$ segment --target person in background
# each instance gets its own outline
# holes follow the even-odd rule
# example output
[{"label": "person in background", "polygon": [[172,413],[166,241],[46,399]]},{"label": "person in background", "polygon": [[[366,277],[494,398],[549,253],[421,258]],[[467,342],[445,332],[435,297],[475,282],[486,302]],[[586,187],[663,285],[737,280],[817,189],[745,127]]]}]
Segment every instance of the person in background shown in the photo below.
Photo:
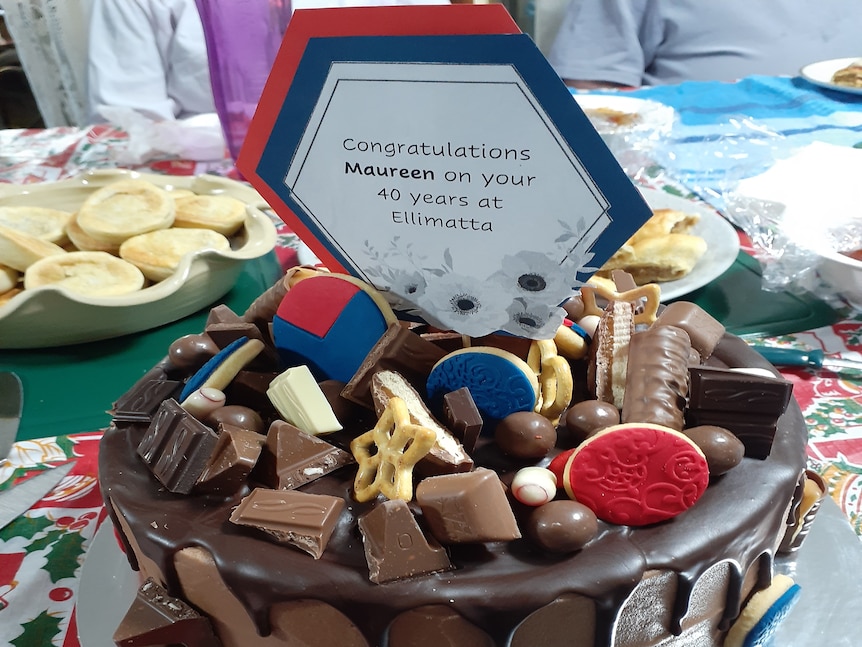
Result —
[{"label": "person in background", "polygon": [[[103,106],[128,107],[154,120],[179,119],[215,111],[203,31],[199,14],[194,0],[92,0],[88,61],[88,103],[92,122],[106,121],[101,111]],[[416,4],[449,4],[449,0],[295,0],[292,8],[347,6]]]},{"label": "person in background", "polygon": [[859,56],[861,44],[862,2],[858,0],[819,0],[816,4],[803,0],[771,0],[764,2],[745,0],[572,0],[547,58],[567,85],[579,88],[615,87],[672,84],[688,80],[732,81],[753,74],[794,75],[806,64],[827,59]]}]

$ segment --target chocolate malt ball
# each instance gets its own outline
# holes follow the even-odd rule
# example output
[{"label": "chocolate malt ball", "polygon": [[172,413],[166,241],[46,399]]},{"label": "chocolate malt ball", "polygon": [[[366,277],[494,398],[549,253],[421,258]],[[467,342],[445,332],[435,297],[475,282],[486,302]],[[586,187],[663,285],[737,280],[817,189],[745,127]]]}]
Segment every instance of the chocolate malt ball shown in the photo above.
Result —
[{"label": "chocolate malt ball", "polygon": [[574,552],[582,548],[598,534],[598,524],[596,516],[587,506],[572,500],[555,500],[536,508],[529,517],[527,532],[534,542],[547,551],[559,554]]},{"label": "chocolate malt ball", "polygon": [[603,429],[620,423],[620,412],[613,404],[597,400],[584,400],[571,406],[566,413],[564,418],[566,427],[578,443],[590,436]]},{"label": "chocolate malt ball", "polygon": [[499,422],[495,430],[495,440],[502,451],[506,454],[515,458],[534,459],[544,457],[556,445],[557,435],[554,425],[546,418],[538,413],[527,411],[522,411],[508,415]]},{"label": "chocolate malt ball", "polygon": [[703,453],[706,459],[709,470],[710,476],[717,476],[725,473],[740,463],[744,455],[745,448],[742,442],[730,431],[722,427],[707,425],[703,425],[684,429],[683,433],[691,439]]}]

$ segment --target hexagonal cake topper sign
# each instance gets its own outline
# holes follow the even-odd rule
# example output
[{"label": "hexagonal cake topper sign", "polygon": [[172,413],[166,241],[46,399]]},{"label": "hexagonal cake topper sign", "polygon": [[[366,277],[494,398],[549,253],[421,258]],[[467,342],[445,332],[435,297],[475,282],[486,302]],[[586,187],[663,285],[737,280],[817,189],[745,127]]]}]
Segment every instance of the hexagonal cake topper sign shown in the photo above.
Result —
[{"label": "hexagonal cake topper sign", "polygon": [[238,162],[240,169],[331,270],[353,274],[381,289],[395,309],[472,337],[502,331],[530,338],[551,338],[565,315],[560,306],[652,213],[531,39],[520,32],[500,5],[298,11],[294,14]]}]

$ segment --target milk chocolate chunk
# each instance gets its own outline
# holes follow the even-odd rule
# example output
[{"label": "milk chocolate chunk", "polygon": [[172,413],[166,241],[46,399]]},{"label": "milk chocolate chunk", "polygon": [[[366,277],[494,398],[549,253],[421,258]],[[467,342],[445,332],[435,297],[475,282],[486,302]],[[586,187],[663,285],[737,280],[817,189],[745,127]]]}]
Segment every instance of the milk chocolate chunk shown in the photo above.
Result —
[{"label": "milk chocolate chunk", "polygon": [[495,643],[491,637],[457,612],[445,605],[427,605],[408,610],[398,615],[389,627],[387,645],[391,647],[494,647]]},{"label": "milk chocolate chunk", "polygon": [[656,326],[633,334],[629,343],[628,364],[626,375],[626,387],[621,414],[622,423],[648,423],[661,425],[680,432],[684,425],[684,411],[688,389],[688,358],[691,345],[688,334],[682,328],[666,325]]},{"label": "milk chocolate chunk", "polygon": [[570,645],[578,647],[595,644],[597,627],[597,613],[596,602],[592,599],[581,595],[566,593],[528,616],[515,628],[508,647],[534,647],[538,645]]},{"label": "milk chocolate chunk", "polygon": [[266,393],[272,381],[279,373],[278,371],[265,371],[241,370],[224,390],[228,402],[250,408],[260,413],[262,417],[272,419],[277,417],[275,409]]},{"label": "milk chocolate chunk", "polygon": [[372,348],[352,378],[346,385],[342,393],[343,397],[369,408],[374,406],[371,393],[371,383],[374,373],[383,370],[396,371],[406,379],[420,394],[424,393],[425,383],[431,368],[446,354],[441,348],[428,341],[397,323],[393,323]]},{"label": "milk chocolate chunk", "polygon": [[206,322],[205,327],[221,324],[236,324],[243,323],[243,319],[233,311],[230,307],[225,304],[219,304],[210,309]]},{"label": "milk chocolate chunk", "polygon": [[137,383],[114,403],[112,414],[114,420],[120,422],[132,422],[149,423],[163,401],[170,398],[175,398],[180,392],[182,388],[181,382],[164,379],[152,379],[144,381]]},{"label": "milk chocolate chunk", "polygon": [[266,443],[255,476],[270,487],[282,489],[294,489],[306,483],[310,482],[354,461],[351,454],[319,438],[306,433],[286,421],[276,420],[271,425],[266,437]]},{"label": "milk chocolate chunk", "polygon": [[421,481],[416,490],[416,499],[435,538],[443,544],[479,542],[508,541],[520,538],[521,534],[501,481],[495,472],[486,468],[478,468],[471,472],[430,477]]},{"label": "milk chocolate chunk", "polygon": [[221,644],[215,634],[208,618],[199,614],[196,610],[180,599],[170,596],[167,591],[150,577],[141,585],[131,606],[121,621],[113,636],[114,643],[119,647],[138,647],[168,645],[183,645],[187,647],[216,647]]},{"label": "milk chocolate chunk", "polygon": [[220,425],[218,440],[207,464],[198,480],[195,491],[227,494],[235,493],[246,482],[260,455],[266,439],[265,435],[230,425]]},{"label": "milk chocolate chunk", "polygon": [[454,391],[448,393],[443,396],[443,411],[448,429],[452,431],[460,441],[464,449],[468,454],[472,454],[483,426],[483,420],[468,388],[462,387]]},{"label": "milk chocolate chunk", "polygon": [[137,453],[151,469],[155,477],[172,493],[189,494],[203,471],[216,444],[217,434],[211,429],[197,420],[187,412],[173,398],[164,401],[137,447]]},{"label": "milk chocolate chunk", "polygon": [[256,488],[239,503],[230,516],[230,521],[238,525],[255,527],[272,537],[279,543],[289,544],[306,552],[316,559],[321,557],[332,534],[338,523],[339,517],[345,505],[344,499],[327,495],[310,494],[293,490],[275,490]]},{"label": "milk chocolate chunk", "polygon": [[792,383],[780,378],[771,378],[742,372],[702,366],[688,368],[691,379],[689,402],[686,417],[687,426],[712,425],[728,429],[742,441],[745,447],[745,455],[752,458],[765,459],[770,454],[778,420],[786,409],[792,395]]},{"label": "milk chocolate chunk", "polygon": [[666,306],[656,321],[655,325],[669,325],[681,328],[687,332],[690,338],[692,347],[698,351],[702,360],[705,360],[711,356],[716,346],[725,333],[726,327],[699,306],[691,302],[677,301]]},{"label": "milk chocolate chunk", "polygon": [[426,539],[411,512],[406,501],[395,499],[382,502],[358,519],[358,526],[362,535],[365,555],[369,570],[369,580],[378,584],[451,569],[452,565],[444,549],[435,542],[430,542]]},{"label": "milk chocolate chunk", "polygon": [[212,427],[217,428],[222,424],[232,425],[260,433],[264,432],[266,428],[263,420],[260,415],[253,409],[249,407],[240,405],[228,404],[216,410],[208,416],[204,422]]}]

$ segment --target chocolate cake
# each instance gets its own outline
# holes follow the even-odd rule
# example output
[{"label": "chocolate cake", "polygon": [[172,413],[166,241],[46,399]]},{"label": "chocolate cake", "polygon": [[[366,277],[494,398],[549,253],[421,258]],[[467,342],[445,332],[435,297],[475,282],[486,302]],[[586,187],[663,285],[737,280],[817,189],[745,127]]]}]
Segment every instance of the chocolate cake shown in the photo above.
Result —
[{"label": "chocolate cake", "polygon": [[[699,441],[711,471],[698,500],[667,520],[625,525],[594,518],[576,526],[584,536],[548,536],[546,529],[593,514],[569,499],[561,483],[553,502],[534,508],[513,497],[512,478],[523,466],[550,466],[580,441],[564,414],[556,417],[556,438],[543,428],[539,450],[502,452],[493,432],[498,422],[482,414],[483,431],[477,436],[476,418],[460,414],[460,441],[470,461],[419,461],[410,481],[410,496],[356,498],[357,465],[376,457],[356,451],[358,438],[375,428],[380,412],[344,398],[346,384],[315,375],[341,429],[321,436],[300,436],[265,396],[270,383],[285,370],[270,336],[270,323],[287,286],[279,284],[240,316],[215,308],[206,332],[176,341],[165,357],[115,403],[112,423],[101,442],[99,475],[103,496],[132,566],[151,589],[154,584],[211,623],[213,633],[184,644],[220,644],[226,647],[289,646],[473,647],[477,646],[552,647],[719,646],[752,595],[771,585],[774,555],[793,526],[805,466],[806,426],[798,406],[768,382],[788,386],[781,380],[728,371],[734,367],[755,367],[781,377],[739,338],[720,333],[707,350],[694,330],[690,361],[698,391],[696,401],[709,415],[680,404],[679,427],[715,425],[756,437],[745,457],[717,467],[723,460]],[[227,404],[208,414],[204,404],[196,417],[175,409],[197,385],[205,361],[237,341],[231,329],[262,341],[264,349],[222,388]],[[574,380],[574,404],[587,397],[587,358],[568,361]],[[427,402],[437,420],[447,421],[464,403],[447,392],[446,403]],[[399,371],[400,354],[375,348],[369,355],[382,369]],[[728,386],[757,393],[743,406],[722,406]],[[415,347],[424,329],[403,324],[398,348]],[[411,351],[409,364],[424,375],[439,360]],[[755,431],[746,411],[758,402],[772,409]],[[276,505],[294,506],[298,513],[288,520],[268,513]],[[446,356],[454,339],[434,333],[440,358]],[[507,434],[502,446],[517,445],[517,430]],[[452,513],[450,492],[456,491],[461,509]],[[413,374],[417,395],[427,396]],[[358,372],[373,374],[366,361]],[[374,391],[370,384],[349,391]],[[670,323],[685,328],[678,316]]]}]

